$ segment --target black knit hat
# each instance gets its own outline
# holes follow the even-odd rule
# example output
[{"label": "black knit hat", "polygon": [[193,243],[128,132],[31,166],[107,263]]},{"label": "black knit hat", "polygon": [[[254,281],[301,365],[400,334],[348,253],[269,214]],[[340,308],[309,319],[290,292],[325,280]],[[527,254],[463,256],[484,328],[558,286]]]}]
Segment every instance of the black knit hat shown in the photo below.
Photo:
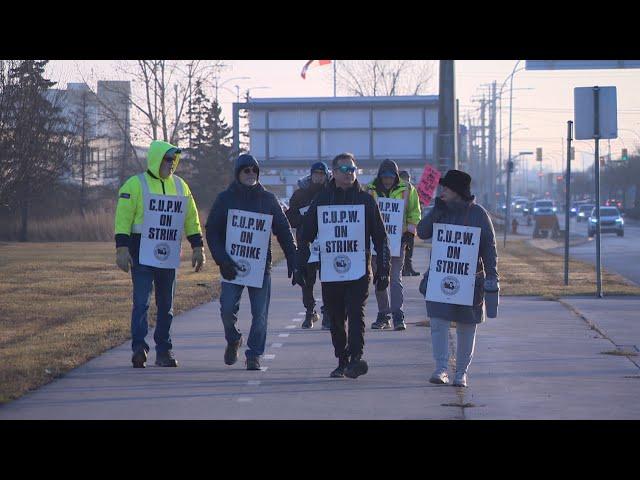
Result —
[{"label": "black knit hat", "polygon": [[461,196],[464,200],[468,201],[473,199],[470,189],[471,181],[471,176],[465,172],[454,169],[447,171],[446,175],[439,180],[439,184],[447,187]]}]

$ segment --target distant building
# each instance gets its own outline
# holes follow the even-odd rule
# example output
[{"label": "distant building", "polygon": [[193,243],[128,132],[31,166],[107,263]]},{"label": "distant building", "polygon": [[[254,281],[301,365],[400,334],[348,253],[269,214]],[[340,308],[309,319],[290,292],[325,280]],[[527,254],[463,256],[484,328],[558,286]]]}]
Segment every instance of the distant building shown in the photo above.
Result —
[{"label": "distant building", "polygon": [[49,99],[53,101],[61,108],[62,116],[67,120],[66,127],[75,137],[69,173],[67,179],[71,183],[81,183],[84,179],[85,185],[105,185],[117,183],[131,156],[130,147],[130,100],[131,89],[129,81],[98,81],[95,94],[86,83],[67,83],[67,89],[49,89]]}]

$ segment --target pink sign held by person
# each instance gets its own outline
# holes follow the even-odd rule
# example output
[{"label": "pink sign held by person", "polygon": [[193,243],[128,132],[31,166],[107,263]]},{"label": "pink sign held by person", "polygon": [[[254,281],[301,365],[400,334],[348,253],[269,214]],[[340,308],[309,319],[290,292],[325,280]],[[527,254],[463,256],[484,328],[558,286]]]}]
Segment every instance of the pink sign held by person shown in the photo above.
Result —
[{"label": "pink sign held by person", "polygon": [[421,202],[425,205],[429,205],[433,197],[435,191],[438,185],[439,180],[441,176],[441,172],[427,163],[424,170],[420,181],[416,188]]}]

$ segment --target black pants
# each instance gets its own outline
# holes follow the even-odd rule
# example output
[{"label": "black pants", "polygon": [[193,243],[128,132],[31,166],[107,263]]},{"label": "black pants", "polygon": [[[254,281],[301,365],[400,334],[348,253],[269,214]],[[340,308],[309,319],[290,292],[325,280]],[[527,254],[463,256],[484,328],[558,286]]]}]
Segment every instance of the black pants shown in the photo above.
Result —
[{"label": "black pants", "polygon": [[[367,274],[358,280],[341,282],[326,282],[322,283],[323,298],[326,302],[324,307],[331,317],[331,335],[336,358],[341,358],[351,355],[352,357],[362,355],[364,346],[364,338],[365,324],[364,319],[366,302],[369,295],[369,288],[370,276]],[[345,328],[348,321],[348,336]]]},{"label": "black pants", "polygon": [[316,280],[319,263],[308,263],[306,269],[307,270],[306,283],[305,287],[302,287],[302,294],[303,304],[307,311],[313,311],[316,305],[316,301],[313,292],[313,290]]},{"label": "black pants", "polygon": [[404,249],[405,247],[404,268],[405,270],[412,269],[412,257],[414,249],[414,242],[415,236],[411,235],[412,236],[407,236],[407,240],[403,242]]}]

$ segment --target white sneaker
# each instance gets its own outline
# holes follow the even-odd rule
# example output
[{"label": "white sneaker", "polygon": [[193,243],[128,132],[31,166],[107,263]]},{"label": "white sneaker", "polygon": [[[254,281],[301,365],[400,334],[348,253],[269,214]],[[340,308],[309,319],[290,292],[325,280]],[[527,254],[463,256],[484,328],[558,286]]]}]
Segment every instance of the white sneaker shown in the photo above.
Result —
[{"label": "white sneaker", "polygon": [[434,372],[429,380],[430,383],[439,384],[448,384],[449,380],[448,375],[446,371],[442,372],[435,371],[437,372]]}]

